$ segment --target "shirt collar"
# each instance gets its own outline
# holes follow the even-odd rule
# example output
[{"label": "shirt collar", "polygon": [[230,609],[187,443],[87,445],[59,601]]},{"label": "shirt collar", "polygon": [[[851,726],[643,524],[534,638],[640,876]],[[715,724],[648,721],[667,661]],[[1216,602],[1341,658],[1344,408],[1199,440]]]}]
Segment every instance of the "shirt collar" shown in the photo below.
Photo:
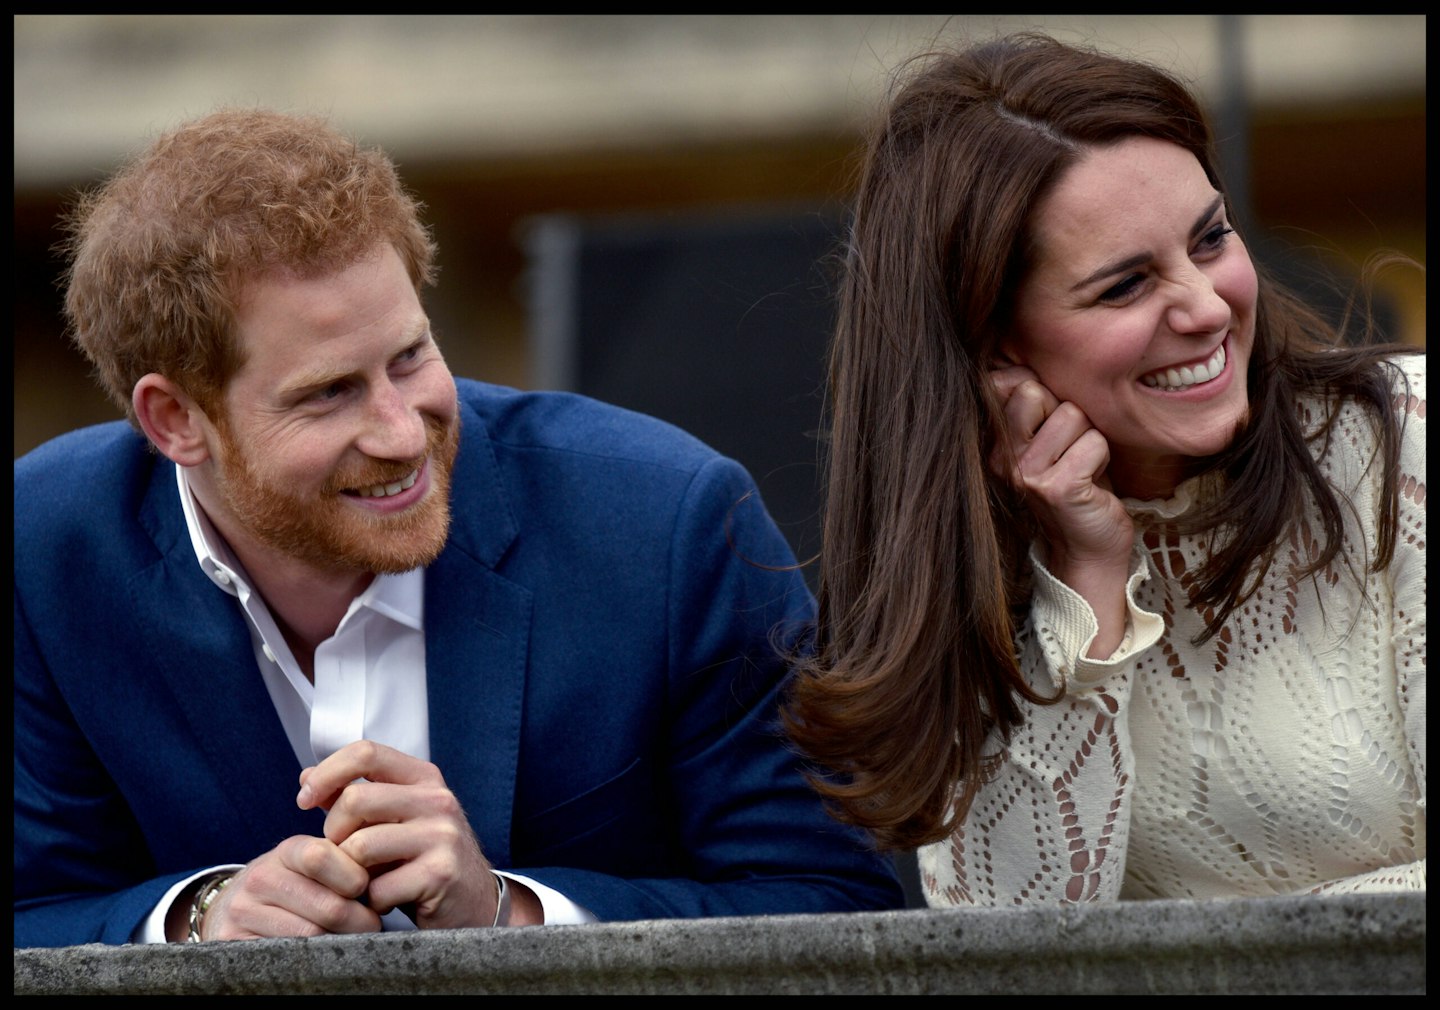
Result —
[{"label": "shirt collar", "polygon": [[[176,465],[176,471],[180,502],[193,548],[200,567],[210,581],[229,594],[237,597],[250,580],[233,552],[196,502],[188,480],[188,468]],[[402,573],[378,575],[352,603],[345,620],[362,608],[369,609],[414,630],[423,630],[423,567]]]},{"label": "shirt collar", "polygon": [[177,482],[181,506],[194,551],[201,569],[211,581],[232,596],[239,596],[236,580],[243,580],[243,570],[233,553],[195,501],[188,479],[188,468],[176,465]]}]

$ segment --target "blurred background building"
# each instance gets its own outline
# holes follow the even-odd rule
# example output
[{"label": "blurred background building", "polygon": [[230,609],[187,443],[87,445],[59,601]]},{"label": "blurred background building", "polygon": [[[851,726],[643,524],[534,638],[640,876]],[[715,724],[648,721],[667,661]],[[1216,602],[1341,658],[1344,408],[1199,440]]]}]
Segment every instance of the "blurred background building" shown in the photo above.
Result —
[{"label": "blurred background building", "polygon": [[[672,331],[669,394],[686,388],[686,360],[712,380],[711,410],[753,416],[712,358],[757,381],[768,375],[801,401],[794,437],[813,441],[826,307],[826,274],[809,268],[832,241],[853,184],[861,133],[883,100],[888,78],[906,57],[929,48],[1027,27],[1151,60],[1194,83],[1215,113],[1227,178],[1241,213],[1280,248],[1349,285],[1377,248],[1425,259],[1425,17],[1404,15],[950,16],[844,15],[414,16],[386,15],[15,15],[15,455],[69,428],[120,416],[89,379],[86,364],[66,341],[60,309],[57,217],[74,192],[97,182],[157,133],[223,104],[256,104],[329,115],[340,128],[389,151],[428,210],[440,246],[441,284],[426,302],[454,372],[516,386],[567,385],[661,413],[622,371],[597,387],[586,378],[610,356],[644,358]],[[681,289],[659,290],[646,272],[684,261],[685,236],[698,235],[756,270],[768,227],[790,251],[732,293],[743,303],[737,319],[756,319],[771,293],[802,291],[807,341],[782,349],[785,305],[764,333],[727,351],[713,331],[736,325]],[[1424,344],[1424,272],[1385,272],[1378,281],[1385,324],[1401,339]],[[626,313],[646,304],[670,306],[651,322],[650,343],[625,348]],[[670,415],[769,476],[777,465],[746,456],[682,412]],[[609,311],[581,326],[587,282]],[[712,278],[708,294],[731,283],[701,256],[690,269]],[[627,260],[612,243],[650,243]]]}]

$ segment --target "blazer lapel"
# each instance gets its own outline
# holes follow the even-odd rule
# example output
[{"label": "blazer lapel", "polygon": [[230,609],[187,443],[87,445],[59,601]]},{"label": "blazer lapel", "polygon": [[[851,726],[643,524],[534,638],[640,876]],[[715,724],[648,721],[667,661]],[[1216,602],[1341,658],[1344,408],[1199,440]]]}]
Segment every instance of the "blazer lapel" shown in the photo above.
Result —
[{"label": "blazer lapel", "polygon": [[223,818],[237,851],[258,855],[292,834],[321,834],[324,816],[315,811],[300,811],[294,803],[300,768],[258,670],[249,633],[237,601],[209,582],[197,564],[180,508],[172,465],[159,465],[142,508],[142,522],[162,552],[160,561],[136,574],[129,585],[136,620],[135,633],[143,638],[140,655],[150,655],[188,724],[191,739],[184,753],[202,755],[206,768],[193,776],[218,783],[217,803],[228,804],[230,816]]},{"label": "blazer lapel", "polygon": [[444,585],[443,591],[426,592],[426,673],[429,698],[431,757],[465,810],[488,859],[502,867],[510,865],[510,838],[517,777],[531,611],[529,592],[448,552],[428,572],[427,585]]},{"label": "blazer lapel", "polygon": [[499,466],[480,416],[462,405],[462,438],[452,483],[452,531],[446,549],[426,573],[425,615],[427,688],[429,700],[431,758],[465,809],[488,859],[500,867],[510,866],[511,837],[532,614],[530,591],[496,573],[495,568],[518,534],[505,498]]}]

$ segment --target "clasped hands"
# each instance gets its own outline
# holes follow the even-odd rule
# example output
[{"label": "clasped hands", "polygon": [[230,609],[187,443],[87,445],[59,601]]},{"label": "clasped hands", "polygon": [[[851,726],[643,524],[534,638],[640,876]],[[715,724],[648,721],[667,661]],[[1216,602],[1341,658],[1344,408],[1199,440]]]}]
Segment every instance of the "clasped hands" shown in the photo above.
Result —
[{"label": "clasped hands", "polygon": [[495,921],[497,888],[491,869],[459,804],[436,766],[375,742],[359,740],[301,772],[297,806],[326,811],[323,837],[293,835],[243,868],[205,914],[201,936],[207,940],[379,931],[381,915],[403,905],[421,929],[489,926]]}]

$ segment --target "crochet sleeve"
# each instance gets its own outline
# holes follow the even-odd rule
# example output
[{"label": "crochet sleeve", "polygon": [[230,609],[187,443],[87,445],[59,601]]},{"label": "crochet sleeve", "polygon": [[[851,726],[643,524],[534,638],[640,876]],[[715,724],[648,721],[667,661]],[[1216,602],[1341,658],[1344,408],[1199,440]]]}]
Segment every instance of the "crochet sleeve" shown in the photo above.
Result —
[{"label": "crochet sleeve", "polygon": [[997,740],[1005,758],[995,778],[982,789],[963,824],[950,838],[921,849],[917,857],[929,904],[1001,906],[1042,901],[1115,900],[1123,881],[1134,758],[1124,715],[1136,656],[1159,640],[1164,628],[1161,616],[1142,610],[1135,602],[1135,590],[1148,575],[1147,561],[1137,550],[1127,587],[1128,620],[1125,640],[1108,660],[1083,659],[1099,628],[1095,615],[1084,599],[1053,577],[1032,553],[1036,580],[1030,618],[1020,639],[1022,665],[1029,682],[1048,695],[1063,687],[1066,693],[1059,704],[1027,707],[1024,721],[1007,743]]},{"label": "crochet sleeve", "polygon": [[[1424,355],[1401,358],[1407,382],[1396,394],[1396,403],[1403,429],[1398,520],[1394,558],[1387,572],[1393,602],[1392,647],[1407,750],[1419,796],[1418,805],[1423,817],[1426,805],[1426,640],[1425,509],[1426,487],[1425,442],[1426,397]],[[1426,889],[1426,858],[1324,883],[1314,889],[1315,893],[1353,893]]]}]

